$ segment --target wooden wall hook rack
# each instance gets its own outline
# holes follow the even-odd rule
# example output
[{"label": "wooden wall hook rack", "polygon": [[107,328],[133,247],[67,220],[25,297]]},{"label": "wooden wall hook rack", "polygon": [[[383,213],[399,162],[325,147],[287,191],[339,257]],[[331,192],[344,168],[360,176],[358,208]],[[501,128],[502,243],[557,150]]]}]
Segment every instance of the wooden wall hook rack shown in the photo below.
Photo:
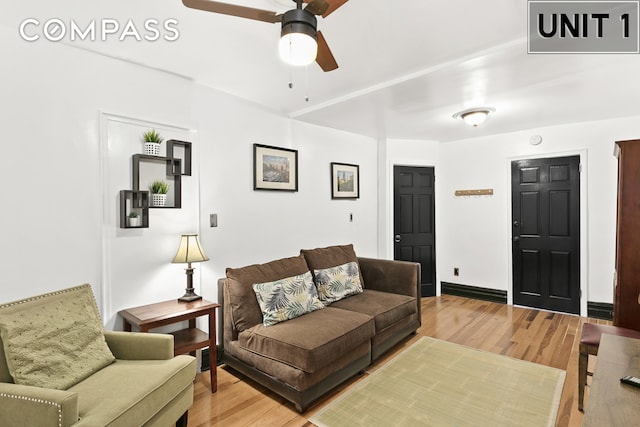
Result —
[{"label": "wooden wall hook rack", "polygon": [[475,189],[473,190],[456,190],[455,192],[455,196],[486,196],[495,194],[493,189]]}]

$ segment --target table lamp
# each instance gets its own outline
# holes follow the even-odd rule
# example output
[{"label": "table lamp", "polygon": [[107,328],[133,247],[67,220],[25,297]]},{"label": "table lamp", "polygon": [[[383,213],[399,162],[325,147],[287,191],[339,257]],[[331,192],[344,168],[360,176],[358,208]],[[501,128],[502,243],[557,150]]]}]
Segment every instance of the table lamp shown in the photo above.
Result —
[{"label": "table lamp", "polygon": [[189,302],[202,299],[200,295],[195,294],[193,286],[193,272],[194,268],[190,267],[192,262],[201,262],[209,260],[202,248],[197,234],[185,234],[181,236],[181,241],[177,253],[172,262],[175,263],[187,263],[188,265],[186,269],[185,269],[187,277],[187,288],[184,296],[178,298],[178,301],[185,302]]}]

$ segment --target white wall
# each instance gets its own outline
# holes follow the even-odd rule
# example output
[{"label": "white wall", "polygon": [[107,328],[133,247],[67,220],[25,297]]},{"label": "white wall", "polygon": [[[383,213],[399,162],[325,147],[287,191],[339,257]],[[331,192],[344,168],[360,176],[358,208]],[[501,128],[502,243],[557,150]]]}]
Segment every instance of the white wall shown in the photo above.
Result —
[{"label": "white wall", "polygon": [[[179,276],[175,292],[179,293],[185,287],[181,266],[166,264],[175,270],[157,283],[154,271],[147,271],[147,265],[164,265],[169,261],[156,239],[139,246],[137,239],[144,239],[144,233],[116,228],[115,203],[119,189],[131,188],[131,153],[142,147],[138,141],[111,140],[108,147],[101,147],[100,115],[102,111],[187,127],[191,113],[190,100],[191,82],[173,75],[144,68],[56,43],[26,43],[19,39],[16,30],[0,27],[0,51],[3,58],[14,58],[10,66],[4,67],[0,86],[4,101],[0,106],[4,134],[5,182],[0,221],[2,232],[0,243],[3,271],[0,281],[0,301],[7,301],[90,282],[107,326],[114,326],[118,309],[156,300],[162,296],[172,274]],[[117,238],[123,249],[109,259],[109,245],[109,237],[103,239],[103,224]],[[108,174],[117,164],[106,161],[105,153],[111,153],[126,163],[117,165],[122,173]],[[178,236],[172,236],[161,243],[171,247],[171,257],[177,248]],[[197,229],[198,221],[190,220]]]},{"label": "white wall", "polygon": [[[638,117],[627,118],[550,127],[441,144],[439,148],[439,190],[436,201],[440,214],[437,219],[438,247],[438,268],[441,281],[510,291],[510,225],[511,220],[509,194],[510,189],[509,162],[515,158],[583,153],[587,160],[583,167],[581,182],[586,188],[586,218],[582,218],[586,237],[585,293],[583,291],[583,308],[586,301],[612,303],[612,280],[614,268],[617,163],[613,155],[614,141],[637,138],[640,134],[640,122]],[[494,188],[494,197],[453,197],[456,189]],[[541,145],[533,146],[528,143],[531,134],[544,137]],[[453,276],[453,267],[460,267],[460,277]]]},{"label": "white wall", "polygon": [[[376,149],[372,139],[293,121],[245,101],[201,87],[195,97],[194,120],[198,129],[201,146],[201,229],[203,245],[211,260],[201,265],[203,273],[203,294],[207,299],[217,300],[217,278],[225,276],[225,268],[265,262],[278,258],[298,255],[301,248],[309,248],[339,244],[353,243],[357,253],[364,256],[376,256],[376,209],[377,205],[376,180]],[[289,148],[298,150],[299,172],[299,192],[253,191],[253,143]],[[356,200],[331,200],[330,185],[330,165],[331,161],[360,164],[361,196]],[[209,214],[218,214],[218,228],[209,228]],[[353,213],[354,221],[349,223],[349,213]]]},{"label": "white wall", "polygon": [[3,168],[2,208],[0,212],[2,273],[0,277],[1,300],[5,301],[87,282],[98,284],[100,267],[100,220],[97,115],[96,109],[85,109],[79,99],[69,99],[68,92],[89,93],[100,90],[74,80],[78,76],[90,71],[91,63],[65,70],[69,59],[64,49],[45,50],[35,45],[25,45],[16,40],[17,32],[0,26],[0,50],[4,64],[0,81],[0,91],[3,100],[0,104],[0,114],[3,132],[2,154]]},{"label": "white wall", "polygon": [[[196,265],[195,289],[207,298],[217,301],[216,282],[227,266],[239,266],[298,254],[300,249],[334,244],[353,243],[359,255],[376,256],[377,225],[376,146],[369,138],[294,122],[274,112],[170,74],[152,70],[57,43],[24,43],[13,28],[0,27],[0,56],[19,59],[3,68],[0,90],[5,101],[0,104],[4,140],[3,147],[5,182],[0,218],[2,273],[0,277],[0,303],[91,282],[107,328],[122,328],[117,310],[181,296],[185,286],[184,266],[171,263],[182,232],[199,232],[210,261]],[[105,113],[164,127],[169,136],[192,135],[194,146],[194,176],[184,178],[183,210],[151,210],[149,230],[121,230],[116,216],[118,190],[131,188],[131,155],[142,146],[133,137],[137,130],[104,122]],[[252,191],[252,143],[294,148],[299,151],[300,189],[297,193]],[[330,161],[360,164],[361,196],[358,200],[330,200]],[[209,229],[209,213],[218,213],[219,227]]]},{"label": "white wall", "polygon": [[[437,260],[439,280],[498,289],[509,288],[509,210],[507,200],[509,158],[584,150],[587,154],[588,216],[588,300],[611,302],[611,276],[613,272],[616,164],[612,154],[614,140],[636,138],[640,135],[639,117],[545,128],[448,143],[405,141],[381,141],[293,121],[279,114],[181,78],[56,43],[24,43],[13,28],[0,27],[0,56],[16,59],[3,68],[0,90],[6,102],[0,103],[3,133],[3,207],[0,211],[2,274],[0,278],[0,301],[5,302],[86,282],[91,283],[108,327],[121,327],[116,312],[126,306],[149,303],[183,293],[184,281],[182,266],[170,264],[179,237],[171,233],[151,238],[154,230],[126,233],[114,228],[113,206],[108,203],[116,194],[103,194],[104,188],[128,177],[114,176],[100,145],[100,112],[106,112],[194,131],[197,174],[192,203],[201,205],[195,216],[179,221],[184,231],[198,231],[211,261],[196,266],[203,296],[216,301],[216,281],[228,266],[239,266],[297,254],[300,248],[353,242],[359,255],[391,257],[390,173],[394,164],[436,166]],[[252,186],[252,143],[289,147],[300,151],[300,191],[295,193],[253,191]],[[329,162],[360,164],[361,199],[335,201],[330,198]],[[495,197],[483,199],[455,199],[452,194],[455,189],[494,187]],[[112,237],[123,247],[133,241],[136,251],[115,251],[110,260],[107,253],[115,248],[106,241]],[[538,148],[527,144],[530,134],[541,134],[545,141]],[[172,221],[171,214],[152,214],[151,222]],[[219,228],[208,228],[209,213],[218,213]],[[460,267],[461,277],[452,277],[453,266]],[[156,264],[160,271],[147,271],[147,265]],[[135,257],[146,258],[142,267]]]}]

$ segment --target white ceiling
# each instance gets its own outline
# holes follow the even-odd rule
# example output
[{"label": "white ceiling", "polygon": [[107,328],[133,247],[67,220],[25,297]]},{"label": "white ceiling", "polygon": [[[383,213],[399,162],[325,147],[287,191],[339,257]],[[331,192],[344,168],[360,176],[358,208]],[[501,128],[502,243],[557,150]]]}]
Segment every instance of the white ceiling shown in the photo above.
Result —
[{"label": "white ceiling", "polygon": [[[281,63],[277,53],[279,25],[188,9],[178,0],[24,0],[13,3],[0,19],[0,23],[16,28],[26,17],[34,17],[43,22],[53,17],[68,23],[72,19],[82,25],[94,19],[113,18],[124,24],[130,18],[142,31],[145,18],[177,19],[180,38],[174,42],[99,41],[69,42],[75,46],[181,75],[203,84],[274,109],[302,121],[374,137],[447,141],[563,123],[640,114],[640,55],[527,55],[527,2],[523,0],[463,0],[434,2],[421,0],[351,0],[326,19],[319,18],[319,26],[341,68],[325,74],[317,65],[293,70]],[[456,111],[475,106],[491,106],[497,110],[481,127],[472,128],[451,117]],[[232,3],[281,12],[294,7],[294,2],[287,0],[228,0]],[[287,86],[292,78],[293,90]]]}]

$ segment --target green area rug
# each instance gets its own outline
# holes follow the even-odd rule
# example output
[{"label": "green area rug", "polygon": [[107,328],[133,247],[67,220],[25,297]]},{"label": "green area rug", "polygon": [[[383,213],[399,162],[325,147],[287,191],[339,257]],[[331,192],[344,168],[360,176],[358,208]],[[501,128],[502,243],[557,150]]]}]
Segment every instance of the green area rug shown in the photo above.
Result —
[{"label": "green area rug", "polygon": [[310,418],[311,422],[321,427],[356,426],[497,426],[554,426],[565,379],[564,371],[427,337],[423,337],[396,357]]}]

